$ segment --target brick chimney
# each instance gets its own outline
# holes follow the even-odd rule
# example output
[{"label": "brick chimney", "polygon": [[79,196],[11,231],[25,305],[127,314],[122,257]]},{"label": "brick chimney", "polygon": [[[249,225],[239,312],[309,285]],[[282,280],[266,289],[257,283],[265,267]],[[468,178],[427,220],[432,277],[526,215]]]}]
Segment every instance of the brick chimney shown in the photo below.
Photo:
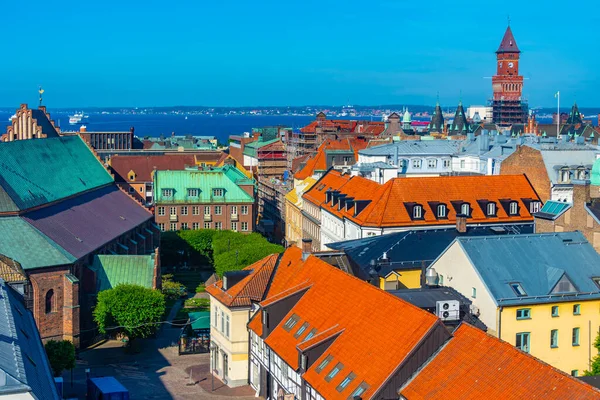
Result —
[{"label": "brick chimney", "polygon": [[307,259],[308,257],[312,252],[312,239],[308,238],[304,238],[303,240],[302,238],[302,257],[303,261]]},{"label": "brick chimney", "polygon": [[465,215],[459,214],[456,217],[456,230],[460,233],[466,233],[467,229],[467,218]]}]

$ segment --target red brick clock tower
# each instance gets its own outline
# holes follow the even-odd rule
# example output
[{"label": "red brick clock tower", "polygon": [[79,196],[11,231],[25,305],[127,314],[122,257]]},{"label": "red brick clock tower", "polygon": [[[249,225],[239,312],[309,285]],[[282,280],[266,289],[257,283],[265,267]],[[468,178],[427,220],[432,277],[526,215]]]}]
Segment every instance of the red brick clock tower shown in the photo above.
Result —
[{"label": "red brick clock tower", "polygon": [[519,67],[520,51],[515,40],[510,26],[508,26],[500,45],[496,52],[497,58],[497,71],[496,75],[492,77],[493,97],[492,103],[493,111],[493,122],[497,124],[505,126],[527,122],[527,104],[522,100],[523,76],[519,75]]}]

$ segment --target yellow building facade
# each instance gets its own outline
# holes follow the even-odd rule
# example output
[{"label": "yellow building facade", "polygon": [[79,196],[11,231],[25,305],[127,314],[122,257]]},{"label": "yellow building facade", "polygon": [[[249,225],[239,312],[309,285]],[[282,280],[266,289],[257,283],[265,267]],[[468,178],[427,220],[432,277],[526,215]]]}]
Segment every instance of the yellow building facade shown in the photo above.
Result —
[{"label": "yellow building facade", "polygon": [[314,178],[310,177],[296,183],[294,188],[285,197],[285,213],[286,219],[285,223],[286,227],[285,237],[287,245],[295,245],[301,248],[301,243],[303,238],[302,227],[302,208],[303,202],[302,195],[314,185],[316,181]]},{"label": "yellow building facade", "polygon": [[593,346],[595,340],[600,330],[600,300],[581,301],[575,301],[539,304],[498,308],[498,337],[526,351],[545,362],[565,372],[576,376],[583,375],[584,371],[590,369],[591,359],[599,353]]},{"label": "yellow building facade", "polygon": [[417,289],[421,287],[421,269],[415,269],[413,270],[397,270],[390,272],[387,276],[379,278],[379,282],[381,290],[413,289]]}]

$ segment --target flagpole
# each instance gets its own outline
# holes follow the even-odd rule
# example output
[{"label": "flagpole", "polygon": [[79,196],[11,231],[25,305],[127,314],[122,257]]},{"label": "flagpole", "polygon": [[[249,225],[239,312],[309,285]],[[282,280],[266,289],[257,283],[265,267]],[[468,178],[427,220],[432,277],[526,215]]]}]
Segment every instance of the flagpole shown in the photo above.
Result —
[{"label": "flagpole", "polygon": [[560,117],[561,119],[560,112],[560,94],[559,90],[556,94],[557,100],[557,139],[559,139],[560,131]]}]

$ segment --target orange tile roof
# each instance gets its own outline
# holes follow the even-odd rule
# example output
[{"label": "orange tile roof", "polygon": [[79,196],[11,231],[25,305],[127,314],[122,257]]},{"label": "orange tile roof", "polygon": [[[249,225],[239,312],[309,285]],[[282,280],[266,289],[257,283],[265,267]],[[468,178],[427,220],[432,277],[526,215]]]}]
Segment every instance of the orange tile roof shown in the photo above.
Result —
[{"label": "orange tile roof", "polygon": [[317,171],[323,171],[327,170],[327,163],[326,150],[344,150],[353,151],[356,160],[358,160],[358,151],[367,148],[369,142],[364,139],[351,137],[352,138],[346,138],[334,140],[330,139],[326,139],[319,147],[315,156],[308,160],[303,168],[293,176],[297,179],[304,179],[313,175]]},{"label": "orange tile roof", "polygon": [[463,324],[454,332],[454,336],[446,345],[400,392],[408,400],[431,399],[459,400],[480,399],[500,399],[504,400],[523,399],[600,399],[600,392],[592,387],[517,349],[513,346],[487,334],[467,324]]},{"label": "orange tile roof", "polygon": [[[333,188],[357,200],[368,200],[372,201],[355,217],[354,208],[338,210],[338,206],[331,206],[331,203],[324,204],[326,187],[319,198],[320,203],[314,202],[333,214],[341,218],[346,218],[362,226],[379,227],[438,225],[450,225],[456,223],[456,211],[452,202],[465,202],[470,204],[471,216],[467,219],[467,223],[531,222],[533,219],[523,199],[531,199],[539,201],[539,197],[530,183],[524,175],[498,175],[494,176],[461,176],[414,178],[395,178],[382,185],[356,175],[346,183]],[[517,201],[519,205],[519,215],[510,217],[500,203],[501,199],[509,199]],[[415,203],[423,206],[423,219],[414,221],[404,203]],[[477,200],[496,201],[496,217],[487,217]],[[447,219],[436,219],[437,211],[435,205],[428,202],[444,203],[447,207]],[[305,196],[312,194],[321,185],[317,184]],[[327,177],[332,171],[321,179],[328,181]]]},{"label": "orange tile roof", "polygon": [[[273,329],[265,340],[266,344],[294,369],[298,369],[298,349],[311,329],[315,328],[320,333],[331,331],[338,334],[321,357],[317,359],[303,375],[304,379],[326,399],[347,399],[364,380],[369,386],[362,398],[369,398],[375,393],[428,332],[440,323],[434,315],[424,311],[361,280],[349,275],[313,256],[302,262],[300,249],[293,247],[286,250],[276,271],[264,304],[287,288],[302,287],[306,291],[277,327]],[[258,312],[247,326],[257,334],[262,334],[262,321]],[[338,361],[344,365],[343,370],[328,383],[324,378]],[[338,392],[336,388],[351,371],[357,376],[343,391]],[[294,328],[288,332],[282,327],[292,314],[298,315],[300,319]],[[315,370],[324,358],[330,355],[334,358],[328,367],[318,374]],[[298,339],[293,335],[304,322],[310,325]],[[319,342],[315,336],[310,342]],[[376,363],[364,362],[376,359]]]},{"label": "orange tile roof", "polygon": [[276,264],[278,254],[273,254],[243,269],[252,271],[251,273],[226,291],[222,289],[223,281],[221,280],[206,287],[206,291],[212,296],[227,307],[243,307],[250,306],[252,301],[257,302],[263,300],[266,290]]},{"label": "orange tile roof", "polygon": [[350,176],[346,174],[342,175],[338,170],[331,170],[317,181],[309,190],[304,193],[303,199],[309,201],[317,206],[321,206],[325,202],[326,196],[326,191],[331,189],[333,190],[337,190],[350,180]]}]

